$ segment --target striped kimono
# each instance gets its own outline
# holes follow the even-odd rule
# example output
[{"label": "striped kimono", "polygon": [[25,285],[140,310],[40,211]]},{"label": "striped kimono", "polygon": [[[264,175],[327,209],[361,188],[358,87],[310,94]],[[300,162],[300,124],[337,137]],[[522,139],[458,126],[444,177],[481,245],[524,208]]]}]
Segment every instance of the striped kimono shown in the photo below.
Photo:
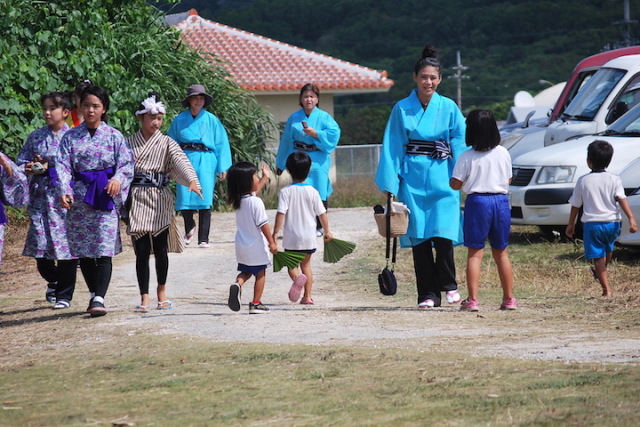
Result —
[{"label": "striped kimono", "polygon": [[[146,187],[132,185],[129,197],[129,223],[127,229],[127,234],[131,235],[134,241],[148,234],[155,236],[169,228],[168,239],[168,251],[180,253],[184,250],[184,239],[179,231],[175,217],[174,202],[174,196],[169,186],[155,187]],[[180,184],[188,187],[190,182],[194,180],[199,182],[195,170],[184,152],[175,141],[158,130],[149,140],[145,141],[141,131],[129,137],[128,142],[134,153],[135,161],[135,173],[157,173],[168,174]]]}]

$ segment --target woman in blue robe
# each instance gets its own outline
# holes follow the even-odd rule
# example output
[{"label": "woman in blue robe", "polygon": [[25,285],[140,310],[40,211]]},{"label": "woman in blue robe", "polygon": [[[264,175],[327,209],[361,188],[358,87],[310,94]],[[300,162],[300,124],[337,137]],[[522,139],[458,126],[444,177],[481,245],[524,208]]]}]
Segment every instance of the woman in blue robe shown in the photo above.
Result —
[{"label": "woman in blue robe", "polygon": [[465,142],[465,120],[458,107],[453,101],[438,94],[436,90],[442,79],[440,62],[436,58],[435,49],[428,45],[414,68],[414,79],[418,87],[407,97],[394,106],[386,128],[375,182],[382,191],[394,195],[410,209],[408,233],[400,238],[401,247],[412,247],[418,294],[418,305],[421,309],[441,306],[441,293],[446,292],[447,301],[454,304],[460,301],[456,280],[453,247],[462,242],[461,214],[459,193],[451,189],[448,184],[458,155],[467,149]]},{"label": "woman in blue robe", "polygon": [[[331,164],[331,154],[338,144],[341,132],[340,127],[330,114],[318,108],[320,92],[318,87],[313,84],[306,84],[301,88],[299,98],[301,109],[293,113],[288,119],[282,135],[276,158],[276,171],[279,176],[286,168],[286,162],[290,154],[296,151],[305,151],[310,157],[312,161],[311,170],[306,181],[318,191],[326,209],[327,201],[333,191],[329,176]],[[318,235],[323,235],[319,220],[317,224]]]},{"label": "woman in blue robe", "polygon": [[218,118],[205,109],[214,101],[202,85],[191,85],[181,105],[189,109],[176,116],[171,124],[167,135],[175,140],[185,152],[196,172],[202,188],[202,197],[190,191],[188,187],[177,183],[176,196],[176,210],[181,211],[185,224],[185,244],[189,245],[195,233],[196,225],[193,215],[198,210],[198,247],[209,248],[209,233],[216,178],[218,174],[223,181],[226,177],[226,171],[231,165],[231,151],[227,132]]}]

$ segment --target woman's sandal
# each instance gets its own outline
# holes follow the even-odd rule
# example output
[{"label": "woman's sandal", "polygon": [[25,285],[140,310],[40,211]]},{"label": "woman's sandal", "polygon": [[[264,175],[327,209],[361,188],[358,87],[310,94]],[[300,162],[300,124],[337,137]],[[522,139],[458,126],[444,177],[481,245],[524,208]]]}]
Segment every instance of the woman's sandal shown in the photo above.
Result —
[{"label": "woman's sandal", "polygon": [[171,300],[166,300],[168,301],[158,302],[157,309],[160,310],[166,310],[174,308]]},{"label": "woman's sandal", "polygon": [[150,307],[148,306],[141,305],[137,305],[134,311],[134,312],[139,313],[147,313],[150,311]]}]

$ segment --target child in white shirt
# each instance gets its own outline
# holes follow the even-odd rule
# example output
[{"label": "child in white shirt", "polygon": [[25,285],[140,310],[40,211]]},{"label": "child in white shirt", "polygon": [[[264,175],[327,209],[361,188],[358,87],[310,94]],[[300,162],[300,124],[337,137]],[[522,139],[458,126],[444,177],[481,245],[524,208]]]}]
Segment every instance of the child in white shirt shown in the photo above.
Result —
[{"label": "child in white shirt", "polygon": [[304,253],[305,257],[300,264],[301,274],[297,268],[287,270],[293,282],[289,292],[289,297],[292,302],[297,302],[304,287],[304,295],[299,303],[309,305],[315,304],[312,295],[313,274],[311,267],[311,257],[317,247],[316,218],[317,216],[324,230],[324,242],[329,241],[333,238],[329,228],[329,223],[325,208],[317,190],[305,182],[311,168],[311,159],[305,152],[299,151],[293,153],[287,158],[286,167],[292,178],[293,183],[280,191],[278,210],[275,222],[273,236],[274,240],[284,223],[283,236],[283,246],[286,251]]},{"label": "child in white shirt", "polygon": [[583,225],[583,237],[586,259],[593,259],[594,265],[591,269],[594,276],[601,284],[603,291],[603,296],[611,296],[611,291],[607,276],[607,268],[612,256],[615,241],[620,232],[620,222],[621,218],[617,203],[630,220],[630,233],[636,233],[637,225],[630,208],[619,176],[606,172],[606,167],[610,164],[613,154],[613,148],[607,141],[597,140],[588,145],[587,158],[587,163],[592,172],[579,178],[569,201],[572,206],[569,221],[565,233],[568,237],[573,237],[575,230],[575,223],[580,207],[583,207],[582,221]]},{"label": "child in white shirt", "polygon": [[251,277],[255,275],[254,296],[249,305],[249,314],[268,313],[269,309],[261,302],[265,284],[266,269],[270,262],[269,252],[277,253],[277,245],[271,234],[265,207],[263,201],[256,196],[269,179],[270,173],[268,166],[263,164],[262,169],[263,176],[259,180],[256,166],[248,162],[241,162],[233,165],[228,171],[228,201],[236,211],[237,232],[235,238],[236,255],[239,273],[235,283],[231,285],[228,302],[229,307],[234,311],[239,311],[241,307],[241,288]]},{"label": "child in white shirt", "polygon": [[510,207],[507,194],[512,175],[511,159],[507,150],[499,144],[501,138],[493,113],[488,110],[472,110],[466,118],[466,145],[473,148],[462,153],[456,162],[449,185],[455,190],[463,189],[467,194],[465,205],[463,229],[464,233],[464,245],[468,248],[467,271],[468,298],[461,303],[461,311],[479,311],[478,294],[481,267],[485,244],[485,239],[489,238],[493,257],[497,266],[503,291],[503,299],[500,310],[517,310],[517,302],[513,295],[513,273],[507,250],[510,228]]}]

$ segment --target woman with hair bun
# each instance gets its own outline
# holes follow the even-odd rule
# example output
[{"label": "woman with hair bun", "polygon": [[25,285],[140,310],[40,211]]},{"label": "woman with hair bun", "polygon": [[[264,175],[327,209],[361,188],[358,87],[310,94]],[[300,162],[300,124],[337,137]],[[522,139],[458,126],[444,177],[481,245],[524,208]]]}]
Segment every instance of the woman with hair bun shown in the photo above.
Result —
[{"label": "woman with hair bun", "polygon": [[465,120],[455,102],[440,95],[436,91],[442,79],[441,66],[434,47],[428,44],[424,49],[421,57],[415,64],[413,77],[417,86],[408,97],[400,101],[394,106],[386,127],[376,178],[376,183],[382,192],[394,195],[410,209],[408,233],[400,238],[401,247],[412,247],[418,295],[418,307],[427,309],[440,306],[443,291],[449,304],[455,304],[460,302],[456,279],[453,246],[462,243],[461,213],[459,193],[450,188],[449,182],[456,160],[460,154],[468,148],[465,143]]}]

